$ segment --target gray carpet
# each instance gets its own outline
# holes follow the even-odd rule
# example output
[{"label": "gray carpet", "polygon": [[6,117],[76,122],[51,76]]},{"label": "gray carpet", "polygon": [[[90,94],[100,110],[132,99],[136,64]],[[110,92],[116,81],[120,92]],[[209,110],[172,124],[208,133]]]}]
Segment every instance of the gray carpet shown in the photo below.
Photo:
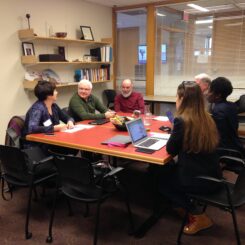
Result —
[{"label": "gray carpet", "polygon": [[[152,245],[165,245],[176,244],[177,234],[180,228],[181,220],[173,211],[169,210],[165,213],[155,226],[140,240],[128,235],[128,223],[126,209],[124,204],[119,194],[108,200],[102,206],[101,212],[100,227],[98,239],[98,244],[115,245],[113,244]],[[24,235],[24,224],[28,189],[15,189],[12,201],[5,201],[1,199],[0,204],[0,244],[12,245],[26,245],[45,244],[48,228],[49,215],[53,193],[52,189],[47,191],[45,198],[41,198],[38,202],[32,202],[32,208],[30,226],[33,236],[31,240],[25,240]],[[58,202],[53,231],[54,239],[53,244],[66,245],[74,244],[81,245],[92,244],[93,239],[95,206],[91,206],[90,214],[88,218],[83,218],[84,204],[72,202],[74,216],[68,216],[68,209],[65,201],[61,197]],[[148,166],[143,164],[141,167],[130,167],[125,173],[126,177],[124,180],[129,188],[132,209],[136,226],[137,227],[151,214],[152,198],[150,191],[146,168]],[[229,245],[236,244],[232,222],[230,214],[211,207],[207,209],[208,215],[213,219],[215,223],[213,227],[194,236],[183,236],[183,244],[189,245],[202,244],[219,245]],[[245,243],[245,206],[238,210],[237,215],[242,243]]]}]

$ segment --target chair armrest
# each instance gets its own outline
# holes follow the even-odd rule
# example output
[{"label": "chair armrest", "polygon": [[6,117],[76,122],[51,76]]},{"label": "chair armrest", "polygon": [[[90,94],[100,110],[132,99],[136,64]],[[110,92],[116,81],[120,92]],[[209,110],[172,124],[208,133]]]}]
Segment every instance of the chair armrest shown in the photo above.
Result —
[{"label": "chair armrest", "polygon": [[217,150],[218,154],[222,156],[222,155],[227,156],[232,156],[236,157],[243,158],[243,154],[242,156],[241,152],[238,151],[233,149],[228,148],[224,148],[221,147],[217,148]]},{"label": "chair armrest", "polygon": [[227,163],[228,160],[228,163],[233,163],[231,164],[239,165],[244,167],[245,165],[245,161],[242,159],[237,157],[227,156],[221,156],[220,158],[220,162]]},{"label": "chair armrest", "polygon": [[32,171],[35,172],[37,167],[42,164],[44,164],[49,161],[54,159],[54,157],[53,156],[49,156],[47,157],[46,157],[42,159],[39,161],[33,161],[32,164]]},{"label": "chair armrest", "polygon": [[124,168],[120,167],[115,167],[117,168],[114,168],[109,172],[102,177],[105,178],[106,178],[110,176],[113,176],[122,171]]},{"label": "chair armrest", "polygon": [[218,179],[213,177],[207,176],[198,176],[194,178],[199,179],[200,179],[209,181],[219,183],[223,183],[224,181],[224,179]]},{"label": "chair armrest", "polygon": [[46,157],[37,162],[32,163],[34,164],[38,164],[36,165],[41,164],[42,164],[54,159],[54,157],[53,156],[50,156]]}]

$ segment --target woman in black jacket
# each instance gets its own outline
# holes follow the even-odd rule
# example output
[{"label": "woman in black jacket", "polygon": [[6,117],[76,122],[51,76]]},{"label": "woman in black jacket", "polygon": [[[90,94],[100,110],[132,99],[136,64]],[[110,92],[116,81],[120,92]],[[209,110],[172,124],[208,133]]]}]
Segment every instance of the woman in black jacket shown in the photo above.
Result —
[{"label": "woman in black jacket", "polygon": [[190,214],[188,223],[184,229],[184,234],[194,234],[201,230],[208,228],[212,225],[212,221],[205,213],[199,212],[196,207],[192,207],[185,193],[209,193],[216,190],[213,184],[198,182],[195,177],[202,175],[218,178],[222,176],[216,152],[216,148],[218,144],[218,133],[214,122],[210,115],[205,111],[203,95],[198,84],[189,82],[183,82],[178,86],[176,104],[177,116],[174,120],[172,133],[166,146],[167,152],[173,156],[179,156],[176,163],[171,163],[163,167],[161,173],[159,181],[159,188],[161,193],[173,202],[175,206],[184,208],[189,210]]}]

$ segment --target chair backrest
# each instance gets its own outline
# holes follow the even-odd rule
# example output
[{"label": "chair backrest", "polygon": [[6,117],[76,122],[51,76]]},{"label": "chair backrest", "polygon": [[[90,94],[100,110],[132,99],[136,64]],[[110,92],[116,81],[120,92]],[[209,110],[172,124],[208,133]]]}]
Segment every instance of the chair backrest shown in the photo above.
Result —
[{"label": "chair backrest", "polygon": [[[116,91],[112,89],[107,89],[103,91],[105,92],[104,93],[106,97],[107,101],[107,107],[109,108],[113,107],[114,103],[114,100],[116,95]],[[109,105],[113,104],[112,105],[112,106]]]},{"label": "chair backrest", "polygon": [[29,177],[28,171],[28,167],[26,163],[26,158],[25,153],[20,150],[19,148],[11,146],[1,145],[0,146],[0,156],[1,166],[3,174],[13,177],[20,180],[28,179]]},{"label": "chair backrest", "polygon": [[69,110],[69,107],[65,107],[61,109],[63,110],[62,111],[66,114],[70,116],[71,116],[71,114]]},{"label": "chair backrest", "polygon": [[241,95],[239,99],[236,103],[238,107],[238,113],[242,113],[245,112],[245,94],[243,95]]},{"label": "chair backrest", "polygon": [[20,140],[22,135],[22,131],[24,126],[25,117],[23,116],[13,116],[10,120],[7,127],[5,139],[5,145],[18,147],[19,148],[21,147],[21,143]]},{"label": "chair backrest", "polygon": [[94,197],[98,198],[102,193],[101,188],[97,187],[95,183],[93,168],[90,161],[88,159],[69,155],[54,154],[55,164],[58,174],[61,187],[67,190],[76,191],[82,192],[90,197]]}]

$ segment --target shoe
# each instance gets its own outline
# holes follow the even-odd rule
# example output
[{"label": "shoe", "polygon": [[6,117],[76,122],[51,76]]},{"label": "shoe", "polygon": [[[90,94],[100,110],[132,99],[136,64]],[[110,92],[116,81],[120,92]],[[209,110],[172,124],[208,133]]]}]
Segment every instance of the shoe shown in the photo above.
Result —
[{"label": "shoe", "polygon": [[200,231],[211,227],[213,224],[212,220],[204,213],[203,214],[197,215],[189,215],[189,221],[187,225],[185,225],[183,233],[190,235],[193,235]]}]

